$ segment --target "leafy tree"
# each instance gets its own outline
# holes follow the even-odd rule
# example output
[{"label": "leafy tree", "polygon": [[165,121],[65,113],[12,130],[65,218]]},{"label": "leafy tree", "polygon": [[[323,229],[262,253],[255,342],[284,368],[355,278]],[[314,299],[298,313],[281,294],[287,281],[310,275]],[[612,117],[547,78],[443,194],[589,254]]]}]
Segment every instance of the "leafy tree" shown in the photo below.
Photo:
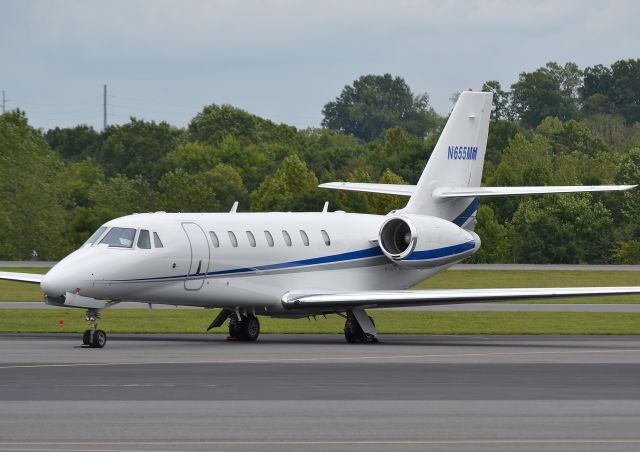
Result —
[{"label": "leafy tree", "polygon": [[312,210],[321,203],[317,188],[318,181],[314,173],[309,170],[305,164],[297,155],[293,154],[284,159],[281,166],[273,175],[267,176],[257,190],[251,194],[252,210],[257,211],[289,211]]},{"label": "leafy tree", "polygon": [[512,224],[513,228],[512,240],[514,259],[520,263],[562,263],[573,264],[589,262],[606,262],[612,244],[610,231],[613,223],[610,213],[601,202],[594,202],[589,194],[583,195],[568,195],[546,196],[528,199],[522,202],[513,217]]},{"label": "leafy tree", "polygon": [[221,207],[210,184],[206,173],[188,173],[181,169],[165,173],[158,184],[160,193],[160,205],[163,210],[175,212],[206,212],[219,211]]},{"label": "leafy tree", "polygon": [[507,119],[510,117],[509,112],[509,93],[503,91],[500,82],[495,80],[491,80],[484,83],[480,91],[493,93],[493,109],[491,113],[491,117],[492,121],[497,121]]},{"label": "leafy tree", "polygon": [[583,154],[592,156],[598,153],[610,151],[604,141],[594,136],[590,129],[583,124],[573,120],[562,122],[557,118],[546,117],[536,129],[537,132],[549,139],[552,145],[553,152],[556,154],[564,154],[577,151]]},{"label": "leafy tree", "polygon": [[632,265],[636,265],[640,263],[640,241],[632,239],[632,240],[621,241],[617,243],[614,249],[613,254],[613,258],[614,262],[621,264]]},{"label": "leafy tree", "polygon": [[233,166],[225,164],[219,164],[207,173],[207,179],[214,192],[220,206],[221,210],[223,210],[231,207],[235,201],[238,201],[240,206],[248,207],[248,194],[243,184],[243,181],[238,171]]},{"label": "leafy tree", "polygon": [[353,169],[353,161],[365,159],[369,152],[369,148],[358,139],[350,135],[345,135],[332,130],[321,128],[309,129],[300,132],[299,155],[314,172],[320,175],[324,181],[337,180],[344,180]]},{"label": "leafy tree", "polygon": [[45,138],[50,148],[59,153],[64,160],[78,161],[86,158],[95,156],[98,152],[101,146],[103,140],[101,134],[93,129],[93,127],[86,125],[79,125],[72,128],[61,128],[57,127],[46,132]]},{"label": "leafy tree", "polygon": [[498,222],[491,207],[480,203],[476,218],[477,222],[476,233],[480,236],[482,243],[480,250],[473,256],[471,262],[478,263],[504,263],[511,262],[509,245],[510,245],[508,228]]},{"label": "leafy tree", "polygon": [[50,150],[40,131],[30,126],[23,112],[13,111],[0,116],[0,255],[4,259],[16,260],[28,259],[34,248],[43,259],[54,259],[71,250],[65,232],[65,201],[67,197],[66,186],[62,183],[66,178],[66,171],[58,156]]},{"label": "leafy tree", "polygon": [[524,125],[532,128],[537,126],[546,116],[554,116],[564,120],[577,118],[579,111],[578,99],[576,93],[578,81],[582,75],[574,63],[566,63],[563,68],[556,63],[550,62],[544,67],[529,73],[525,72],[521,73],[517,82],[511,86],[511,109]]},{"label": "leafy tree", "polygon": [[640,120],[640,59],[617,60],[609,69],[601,65],[585,68],[584,83],[580,90],[580,95],[585,104],[588,113],[620,113],[630,125]]},{"label": "leafy tree", "polygon": [[[554,184],[554,174],[551,155],[551,147],[548,141],[540,135],[535,135],[529,140],[522,134],[518,133],[509,142],[508,148],[503,152],[503,156],[492,177],[488,182],[490,186],[529,186],[550,185]],[[506,197],[493,200],[489,203],[500,222],[504,222],[513,215],[521,201],[520,197]]]},{"label": "leafy tree", "polygon": [[206,107],[192,119],[188,126],[189,140],[197,141],[216,146],[221,144],[225,138],[233,137],[242,144],[252,144],[274,142],[291,142],[295,139],[296,128],[282,124],[278,125],[270,121],[251,114],[245,111],[229,105],[220,105],[212,104]]},{"label": "leafy tree", "polygon": [[365,141],[371,141],[378,137],[386,129],[397,126],[414,135],[422,137],[435,122],[436,114],[429,105],[428,94],[414,95],[404,79],[385,74],[362,76],[351,85],[345,86],[340,95],[336,100],[326,104],[322,110],[324,117],[322,125],[330,129],[353,135]]},{"label": "leafy tree", "polygon": [[499,119],[490,123],[489,130],[486,155],[485,159],[497,165],[501,160],[503,151],[508,147],[510,141],[520,130],[515,123],[508,121]]},{"label": "leafy tree", "polygon": [[[407,204],[408,198],[401,196],[377,194],[372,194],[370,197],[370,204],[374,211],[379,214],[386,214],[394,210],[401,209]],[[406,182],[399,176],[388,169],[383,173],[378,182],[384,184],[406,184]]]},{"label": "leafy tree", "polygon": [[129,178],[141,177],[150,182],[155,183],[164,172],[164,157],[176,148],[177,142],[181,135],[181,131],[165,122],[158,123],[131,118],[129,123],[119,126],[110,126],[106,133],[106,138],[96,158],[99,163],[104,167],[107,176],[123,175]]},{"label": "leafy tree", "polygon": [[[627,224],[631,226],[635,238],[640,238],[640,193],[637,188],[622,193],[622,201],[617,203],[618,207],[614,214],[619,213],[619,218]],[[623,157],[617,170],[614,179],[616,184],[638,184],[640,181],[640,147],[631,150]]]},{"label": "leafy tree", "polygon": [[212,146],[201,142],[188,142],[179,145],[172,151],[167,154],[165,158],[168,167],[172,169],[180,169],[188,173],[199,172],[205,172],[211,169],[221,162],[221,158],[219,150]]}]

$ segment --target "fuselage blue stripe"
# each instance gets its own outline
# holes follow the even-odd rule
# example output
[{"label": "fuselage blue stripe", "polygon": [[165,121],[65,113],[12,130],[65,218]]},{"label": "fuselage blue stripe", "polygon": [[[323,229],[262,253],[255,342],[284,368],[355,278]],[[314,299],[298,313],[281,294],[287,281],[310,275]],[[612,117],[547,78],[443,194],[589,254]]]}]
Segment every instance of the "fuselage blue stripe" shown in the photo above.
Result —
[{"label": "fuselage blue stripe", "polygon": [[465,210],[452,221],[455,224],[460,227],[471,217],[473,213],[477,210],[479,201],[477,196],[473,200]]},{"label": "fuselage blue stripe", "polygon": [[472,240],[467,242],[460,244],[441,248],[421,251],[415,251],[408,256],[406,260],[425,260],[446,257],[465,252],[471,250],[475,247],[475,241]]},{"label": "fuselage blue stripe", "polygon": [[[189,275],[180,275],[143,278],[123,280],[116,280],[116,282],[136,282],[153,281],[182,280],[186,278],[202,278],[206,276],[218,276],[283,269],[292,269],[298,267],[304,267],[313,265],[326,264],[369,258],[378,257],[383,255],[382,250],[378,247],[377,247],[333,255],[280,263],[263,265],[254,267],[244,267],[219,271]],[[408,260],[422,260],[439,258],[457,254],[473,249],[475,245],[475,241],[470,241],[465,243],[436,249],[420,251],[414,251],[408,258]]]},{"label": "fuselage blue stripe", "polygon": [[257,266],[252,268],[248,267],[229,270],[225,270],[207,273],[207,275],[217,276],[217,275],[249,272],[254,271],[264,271],[305,266],[330,263],[381,256],[383,254],[380,247],[366,249],[334,255],[320,257],[280,263]]}]

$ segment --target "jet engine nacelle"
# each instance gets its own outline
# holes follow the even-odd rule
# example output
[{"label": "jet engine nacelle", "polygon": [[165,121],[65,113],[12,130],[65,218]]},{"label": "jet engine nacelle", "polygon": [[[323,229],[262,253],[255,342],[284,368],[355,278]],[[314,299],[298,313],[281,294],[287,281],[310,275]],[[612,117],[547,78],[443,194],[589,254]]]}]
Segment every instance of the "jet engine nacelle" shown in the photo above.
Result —
[{"label": "jet engine nacelle", "polygon": [[408,214],[390,217],[382,224],[379,234],[379,245],[386,256],[399,265],[416,268],[425,268],[438,266],[458,261],[472,255],[480,246],[480,239],[474,232],[463,229],[449,221],[435,217]]}]

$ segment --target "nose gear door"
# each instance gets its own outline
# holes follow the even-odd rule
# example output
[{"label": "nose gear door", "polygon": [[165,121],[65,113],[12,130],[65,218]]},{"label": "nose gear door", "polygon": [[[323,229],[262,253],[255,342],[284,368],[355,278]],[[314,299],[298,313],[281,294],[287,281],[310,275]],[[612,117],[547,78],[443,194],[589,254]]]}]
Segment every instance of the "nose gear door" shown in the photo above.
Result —
[{"label": "nose gear door", "polygon": [[185,222],[182,227],[186,234],[190,245],[191,257],[190,266],[184,282],[184,288],[187,290],[200,290],[204,284],[205,278],[209,267],[210,251],[208,241],[202,228],[195,223]]}]

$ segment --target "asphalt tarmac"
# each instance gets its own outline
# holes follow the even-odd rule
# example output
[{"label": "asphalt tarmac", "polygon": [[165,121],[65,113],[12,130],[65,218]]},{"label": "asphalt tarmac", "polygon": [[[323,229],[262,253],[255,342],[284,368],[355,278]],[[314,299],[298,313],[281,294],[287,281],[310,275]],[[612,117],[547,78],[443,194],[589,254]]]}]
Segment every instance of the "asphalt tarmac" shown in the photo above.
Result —
[{"label": "asphalt tarmac", "polygon": [[0,450],[48,451],[52,450],[91,451],[151,450],[282,451],[306,450],[355,451],[437,450],[454,451],[636,451],[640,449],[640,337],[384,335],[382,344],[345,344],[342,337],[330,335],[262,335],[258,343],[228,343],[223,335],[110,335],[106,349],[81,349],[76,335],[0,335]]}]

